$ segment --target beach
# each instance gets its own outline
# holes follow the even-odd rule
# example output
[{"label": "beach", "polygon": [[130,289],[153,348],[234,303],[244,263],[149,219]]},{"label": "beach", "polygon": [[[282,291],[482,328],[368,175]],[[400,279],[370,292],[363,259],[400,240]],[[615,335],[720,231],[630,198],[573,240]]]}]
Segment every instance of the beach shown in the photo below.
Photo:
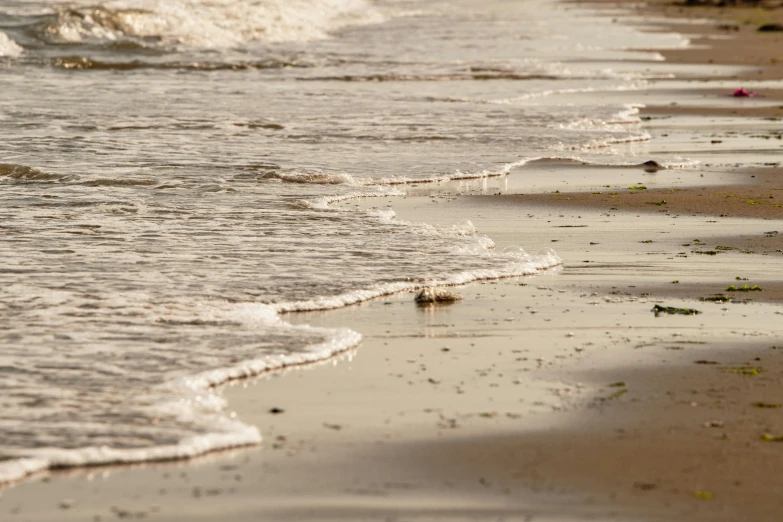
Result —
[{"label": "beach", "polygon": [[[622,3],[589,3],[602,16],[652,32],[685,34],[691,47],[656,50],[666,60],[639,65],[657,71],[676,70],[674,77],[660,76],[642,90],[600,90],[589,96],[638,104],[641,126],[651,139],[610,146],[639,161],[617,165],[564,157],[527,161],[501,176],[404,185],[399,194],[350,194],[329,202],[332,208],[377,213],[394,210],[396,221],[446,227],[468,220],[500,250],[556,251],[563,264],[529,275],[483,280],[448,288],[461,298],[450,303],[416,304],[413,291],[395,292],[332,310],[279,312],[287,324],[357,331],[363,339],[331,358],[235,380],[216,389],[234,418],[259,429],[263,442],[172,462],[43,470],[0,491],[0,512],[4,520],[281,520],[770,521],[779,519],[777,465],[783,434],[780,380],[783,358],[783,172],[782,167],[783,67],[777,60],[783,33],[759,33],[755,27],[783,19],[783,11],[672,7],[656,1],[628,12]],[[661,165],[660,158],[675,156],[695,161],[673,166]],[[758,92],[759,97],[732,97],[738,87]]]}]

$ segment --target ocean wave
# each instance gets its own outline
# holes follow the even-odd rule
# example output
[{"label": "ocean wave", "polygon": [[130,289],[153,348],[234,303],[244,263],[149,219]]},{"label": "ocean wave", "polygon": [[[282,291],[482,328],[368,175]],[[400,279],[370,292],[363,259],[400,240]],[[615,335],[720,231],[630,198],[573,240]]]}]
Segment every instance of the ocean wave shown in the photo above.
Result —
[{"label": "ocean wave", "polygon": [[69,176],[49,173],[36,168],[28,166],[15,164],[0,164],[0,179],[4,178],[18,181],[29,182],[48,182],[67,181],[73,178]]},{"label": "ocean wave", "polygon": [[[432,287],[461,285],[482,280],[498,279],[533,275],[541,271],[555,268],[562,265],[563,261],[552,248],[545,248],[532,255],[517,251],[510,251],[492,255],[500,259],[506,259],[507,263],[503,267],[471,270],[427,281],[401,281],[374,285],[370,287],[334,296],[315,297],[306,301],[286,302],[274,305],[279,312],[289,312],[333,309],[355,304],[386,295]],[[476,248],[462,253],[474,255],[480,250],[488,255],[492,243],[486,243],[486,236],[480,236],[475,243]],[[463,236],[463,230],[456,228],[453,232]],[[404,222],[399,223],[403,225],[411,225]],[[440,234],[446,229],[440,229]]]},{"label": "ocean wave", "polygon": [[[212,368],[191,375],[173,376],[182,365],[156,351],[146,354],[130,349],[116,354],[115,360],[107,361],[104,353],[98,360],[88,352],[72,353],[67,365],[62,367],[54,360],[37,364],[38,372],[48,372],[48,393],[35,404],[14,409],[15,416],[7,415],[0,425],[5,428],[4,459],[0,461],[0,483],[18,481],[31,474],[53,468],[159,461],[189,458],[211,451],[259,443],[261,438],[258,428],[243,423],[227,412],[225,401],[211,389],[230,380],[250,377],[293,366],[313,363],[330,358],[359,344],[362,336],[348,329],[327,329],[288,325],[280,320],[273,308],[263,305],[226,305],[195,302],[189,315],[210,319],[228,319],[246,329],[257,328],[271,339],[263,344],[278,343],[287,336],[295,342],[302,339],[320,339],[294,351],[270,352],[269,348],[246,351],[246,359],[234,363],[238,354],[215,352],[206,357],[192,352],[188,356],[211,361]],[[153,357],[161,370],[170,374],[168,379],[158,385],[147,381],[147,388],[135,386],[122,391],[122,407],[116,403],[117,383],[127,380],[149,380],[153,373],[143,371],[147,357]],[[91,400],[60,405],[58,396],[67,397],[87,385],[90,390]],[[26,447],[24,430],[18,428],[19,422],[36,427],[37,447]],[[88,408],[80,412],[81,430],[74,432],[62,422],[76,413],[73,408]],[[185,308],[175,311],[169,306],[156,312],[181,319]],[[9,391],[25,384],[12,376],[5,385]],[[77,372],[83,375],[82,382],[75,382],[68,376]]]},{"label": "ocean wave", "polygon": [[59,8],[46,21],[36,24],[34,30],[37,37],[50,44],[103,43],[131,40],[140,45],[184,45],[203,48],[224,48],[239,47],[254,41],[276,42],[313,40],[327,38],[331,32],[350,25],[381,22],[384,16],[365,0],[265,0],[249,3],[229,0],[116,0],[100,6],[74,4],[64,8]]},{"label": "ocean wave", "polygon": [[[245,424],[228,412],[226,402],[210,389],[229,380],[250,377],[281,368],[321,361],[357,346],[362,336],[348,329],[325,329],[291,325],[281,320],[280,313],[341,307],[392,293],[437,286],[463,284],[478,280],[529,275],[561,265],[562,261],[551,248],[530,256],[520,249],[495,253],[491,239],[479,234],[469,221],[445,228],[396,220],[392,211],[365,212],[371,230],[381,225],[425,242],[460,239],[450,255],[475,259],[473,268],[361,286],[342,292],[268,304],[170,296],[161,301],[144,291],[98,294],[75,287],[48,288],[20,282],[2,289],[4,303],[20,304],[14,328],[22,328],[27,335],[6,354],[7,412],[0,425],[5,434],[0,472],[0,482],[11,482],[45,469],[189,458],[210,451],[261,442],[258,428]],[[67,334],[41,336],[25,326],[25,321],[43,322],[49,324],[67,320]],[[43,379],[47,381],[47,390],[32,401],[24,391]],[[68,400],[85,387],[90,390],[89,399]],[[67,351],[68,359],[53,355]],[[70,420],[80,418],[77,426]]]},{"label": "ocean wave", "polygon": [[[524,158],[517,161],[508,163],[496,169],[486,169],[474,172],[464,171],[456,171],[452,173],[416,178],[401,175],[381,178],[358,177],[345,173],[333,173],[322,171],[288,171],[274,170],[259,176],[259,179],[274,179],[291,183],[330,185],[350,185],[360,187],[374,187],[379,190],[377,194],[358,192],[295,201],[291,204],[300,208],[321,209],[328,208],[331,204],[357,198],[397,196],[406,194],[390,187],[501,177],[506,176],[516,169],[532,164],[550,162],[609,167],[623,167],[636,166],[643,167],[648,164],[618,156],[609,156],[603,155],[598,159],[580,156],[575,155],[546,155]],[[552,150],[588,151],[622,144],[649,141],[650,135],[644,132],[635,135],[609,138],[596,138],[578,146],[568,147],[553,144]],[[699,161],[677,158],[669,158],[655,161],[659,168],[686,168],[697,165]],[[633,114],[631,109],[628,114]]]},{"label": "ocean wave", "polygon": [[261,174],[260,178],[265,179],[275,179],[292,183],[315,184],[327,184],[366,185],[371,183],[371,180],[365,179],[359,179],[347,173],[333,173],[317,170],[295,170],[291,171],[277,170]]},{"label": "ocean wave", "polygon": [[547,148],[553,151],[589,151],[599,149],[605,149],[617,145],[639,143],[651,141],[652,137],[648,132],[640,132],[636,134],[630,134],[623,136],[613,136],[591,139],[577,145],[567,145],[560,143],[554,144]]},{"label": "ocean wave", "polygon": [[460,103],[498,105],[510,105],[528,101],[534,99],[560,95],[577,94],[597,92],[614,92],[635,91],[641,89],[645,82],[639,81],[632,84],[613,85],[601,87],[588,86],[588,87],[556,89],[547,89],[525,93],[512,97],[491,99],[493,98],[476,98],[440,96],[430,96],[419,98],[429,102]]},{"label": "ocean wave", "polygon": [[72,70],[101,70],[128,71],[148,69],[206,71],[218,71],[233,70],[238,71],[311,67],[310,64],[292,59],[279,59],[271,58],[253,61],[229,61],[225,62],[213,61],[151,61],[147,60],[115,61],[100,60],[83,56],[65,56],[51,59],[51,65],[57,68]]},{"label": "ocean wave", "polygon": [[[351,82],[424,82],[447,81],[464,81],[468,80],[479,81],[505,80],[512,81],[557,80],[563,78],[562,76],[545,74],[502,71],[497,72],[493,71],[480,72],[476,71],[461,72],[437,74],[382,73],[357,75],[351,74],[324,76],[300,77],[296,79],[303,81],[328,81]],[[573,76],[567,79],[575,79]]]},{"label": "ocean wave", "polygon": [[557,128],[568,130],[573,130],[590,131],[595,130],[603,132],[609,131],[626,132],[625,126],[639,124],[641,121],[639,117],[639,109],[645,107],[642,105],[634,104],[630,104],[607,118],[581,118],[565,123],[558,124]]}]

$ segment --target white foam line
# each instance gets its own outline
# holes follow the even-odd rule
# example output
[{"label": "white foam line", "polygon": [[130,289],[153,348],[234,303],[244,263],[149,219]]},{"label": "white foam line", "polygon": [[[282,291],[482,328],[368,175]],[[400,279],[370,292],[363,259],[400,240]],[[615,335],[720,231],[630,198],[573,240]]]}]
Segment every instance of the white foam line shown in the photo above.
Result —
[{"label": "white foam line", "polygon": [[[176,460],[192,458],[209,452],[260,443],[262,439],[259,429],[222,414],[217,418],[211,419],[221,431],[185,438],[174,444],[144,448],[118,449],[105,446],[76,449],[48,448],[37,448],[16,459],[0,462],[0,484],[17,482],[35,473],[51,469],[62,468]],[[248,361],[232,367],[205,371],[191,377],[178,379],[161,387],[163,391],[178,399],[176,403],[153,407],[158,412],[168,406],[180,417],[203,416],[205,412],[193,406],[183,408],[182,400],[188,397],[197,398],[208,394],[218,406],[224,406],[224,402],[216,396],[211,389],[230,380],[253,377],[275,370],[322,361],[356,346],[361,342],[362,335],[347,329],[331,330],[302,326],[295,328],[312,330],[329,334],[324,342],[309,346],[307,353],[296,353]],[[188,404],[201,405],[202,401],[194,400]]]},{"label": "white foam line", "polygon": [[[581,158],[575,155],[556,155],[552,156],[539,156],[522,159],[518,161],[506,164],[500,170],[485,170],[478,172],[458,172],[424,178],[411,178],[403,176],[397,176],[385,178],[356,178],[343,174],[335,174],[333,178],[328,178],[328,174],[321,175],[318,180],[311,183],[337,184],[345,184],[369,187],[379,187],[401,185],[412,185],[487,178],[502,177],[510,174],[513,170],[534,162],[545,160],[556,161],[572,161],[594,166],[633,166],[639,164],[631,162],[616,163],[600,162]],[[625,138],[618,138],[595,140],[571,147],[559,146],[552,146],[553,151],[584,151],[608,147],[621,144],[643,142],[649,141],[651,137],[650,133],[643,132],[638,135]],[[354,193],[336,196],[326,196],[311,200],[298,200],[298,204],[311,208],[323,209],[336,202],[367,197],[380,197],[404,195],[404,193],[391,191],[372,194]],[[700,163],[698,162],[663,162],[662,166],[666,168],[676,168]],[[638,111],[638,106],[619,112],[617,118],[629,117]],[[291,181],[296,174],[289,174],[285,176]],[[636,123],[632,121],[617,121],[613,123]],[[310,173],[301,176],[311,178]],[[333,181],[338,179],[346,181]]]},{"label": "white foam line", "polygon": [[275,307],[281,312],[289,312],[323,310],[339,308],[387,295],[433,287],[462,285],[477,281],[517,277],[536,274],[543,270],[553,268],[562,265],[562,259],[554,253],[542,255],[542,260],[530,261],[522,263],[511,263],[504,269],[483,269],[463,272],[449,277],[421,283],[400,282],[383,284],[364,290],[359,290],[333,297],[321,297],[305,301],[282,303]]}]

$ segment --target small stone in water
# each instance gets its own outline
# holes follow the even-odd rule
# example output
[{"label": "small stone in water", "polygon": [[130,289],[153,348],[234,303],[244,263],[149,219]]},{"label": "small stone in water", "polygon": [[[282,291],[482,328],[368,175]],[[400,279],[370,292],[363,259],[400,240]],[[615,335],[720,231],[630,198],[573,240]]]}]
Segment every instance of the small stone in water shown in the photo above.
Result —
[{"label": "small stone in water", "polygon": [[415,295],[415,301],[418,303],[453,302],[462,300],[462,296],[456,293],[440,288],[434,288],[430,287],[422,290]]}]

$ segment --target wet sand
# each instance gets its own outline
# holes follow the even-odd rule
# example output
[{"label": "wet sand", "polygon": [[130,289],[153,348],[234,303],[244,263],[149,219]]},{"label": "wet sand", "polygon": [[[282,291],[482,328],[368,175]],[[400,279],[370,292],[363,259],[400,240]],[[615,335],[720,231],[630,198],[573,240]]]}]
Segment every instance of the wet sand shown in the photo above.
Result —
[{"label": "wet sand", "polygon": [[[769,169],[746,175],[745,183],[735,185],[685,188],[652,189],[644,185],[631,185],[602,188],[593,192],[577,192],[559,191],[547,194],[530,194],[505,196],[518,201],[521,206],[564,206],[570,208],[588,208],[599,209],[609,212],[637,212],[711,216],[718,217],[736,216],[777,220],[783,219],[783,169]],[[765,251],[780,249],[783,236],[782,230],[779,237],[764,237],[765,241],[759,243]]]},{"label": "wet sand", "polygon": [[[609,189],[549,190],[524,187],[502,196],[458,195],[440,186],[415,188],[407,198],[390,200],[400,218],[444,225],[469,218],[501,248],[515,243],[533,251],[552,246],[566,262],[562,269],[530,278],[480,283],[456,290],[465,298],[454,305],[418,307],[407,293],[331,312],[289,315],[290,322],[351,327],[366,336],[361,348],[337,361],[239,384],[221,390],[242,420],[261,427],[264,445],[180,463],[129,468],[98,468],[43,475],[2,492],[0,518],[12,520],[104,520],[141,518],[152,520],[638,520],[695,521],[778,520],[781,489],[776,467],[783,431],[780,378],[783,362],[783,318],[780,256],[781,220],[780,169],[724,173],[732,182],[699,187],[702,178],[690,176],[675,188],[628,189],[628,169],[603,169]],[[763,287],[725,304],[698,300],[732,285]],[[531,165],[531,180],[539,169],[552,168],[570,180],[584,167]],[[699,315],[653,314],[654,305],[699,310]],[[672,175],[670,171],[643,174],[637,169],[632,175],[643,180]],[[666,57],[688,63],[688,51],[676,51]],[[670,120],[654,120],[660,134]],[[753,37],[752,31],[731,31],[739,37]],[[721,61],[724,55],[714,49],[710,59]],[[743,153],[727,154],[741,164]],[[713,116],[708,109],[687,114]],[[351,203],[370,207],[378,202]]]}]

